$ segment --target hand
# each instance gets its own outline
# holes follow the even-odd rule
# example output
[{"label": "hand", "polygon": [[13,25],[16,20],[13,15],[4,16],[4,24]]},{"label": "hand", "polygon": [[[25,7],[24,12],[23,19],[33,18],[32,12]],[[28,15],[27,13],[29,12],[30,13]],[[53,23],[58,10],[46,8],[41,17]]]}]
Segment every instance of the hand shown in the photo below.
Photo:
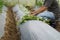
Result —
[{"label": "hand", "polygon": [[32,11],[30,15],[33,15],[34,16],[38,14],[36,11],[33,11],[33,13]]}]

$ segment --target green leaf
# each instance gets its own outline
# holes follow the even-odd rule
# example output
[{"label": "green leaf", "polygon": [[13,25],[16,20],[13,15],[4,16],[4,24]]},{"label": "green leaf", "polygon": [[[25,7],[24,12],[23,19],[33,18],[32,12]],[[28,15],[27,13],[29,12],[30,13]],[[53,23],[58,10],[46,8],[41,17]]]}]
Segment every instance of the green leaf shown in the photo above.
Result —
[{"label": "green leaf", "polygon": [[42,21],[48,24],[49,24],[50,20],[47,19],[47,20],[43,18],[35,16],[27,15],[26,15],[21,19],[23,20],[19,23],[21,24],[26,22],[30,20],[35,20]]},{"label": "green leaf", "polygon": [[41,1],[37,1],[36,4],[38,6],[42,6],[43,4],[43,2]]},{"label": "green leaf", "polygon": [[0,14],[2,12],[3,2],[4,1],[0,0]]}]

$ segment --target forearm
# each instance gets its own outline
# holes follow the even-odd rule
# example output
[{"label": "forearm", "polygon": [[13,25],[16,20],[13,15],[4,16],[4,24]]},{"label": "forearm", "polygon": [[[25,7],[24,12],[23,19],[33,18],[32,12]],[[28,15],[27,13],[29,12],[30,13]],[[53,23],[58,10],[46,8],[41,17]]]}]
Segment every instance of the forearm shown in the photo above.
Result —
[{"label": "forearm", "polygon": [[30,14],[34,15],[37,15],[42,12],[48,9],[47,7],[43,6],[41,7],[37,10],[34,11]]},{"label": "forearm", "polygon": [[36,11],[37,15],[38,14],[48,9],[46,8],[48,7],[41,6],[43,7],[41,7],[37,10]]}]

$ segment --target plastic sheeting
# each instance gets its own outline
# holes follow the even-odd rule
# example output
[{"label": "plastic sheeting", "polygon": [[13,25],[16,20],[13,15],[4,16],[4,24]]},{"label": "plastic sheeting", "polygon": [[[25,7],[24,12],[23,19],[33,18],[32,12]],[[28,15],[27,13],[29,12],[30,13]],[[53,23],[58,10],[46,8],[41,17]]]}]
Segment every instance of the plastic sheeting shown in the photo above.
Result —
[{"label": "plastic sheeting", "polygon": [[0,37],[2,37],[4,33],[4,32],[5,20],[6,16],[5,18],[6,13],[5,12],[1,14],[0,17]]},{"label": "plastic sheeting", "polygon": [[4,34],[4,30],[5,22],[6,15],[7,7],[3,6],[2,11],[2,13],[0,15],[0,36],[1,38]]},{"label": "plastic sheeting", "polygon": [[40,21],[33,20],[29,21],[25,23],[24,23],[18,27],[20,27],[21,36],[21,40],[60,40],[60,33],[50,26],[45,23],[44,23]]}]

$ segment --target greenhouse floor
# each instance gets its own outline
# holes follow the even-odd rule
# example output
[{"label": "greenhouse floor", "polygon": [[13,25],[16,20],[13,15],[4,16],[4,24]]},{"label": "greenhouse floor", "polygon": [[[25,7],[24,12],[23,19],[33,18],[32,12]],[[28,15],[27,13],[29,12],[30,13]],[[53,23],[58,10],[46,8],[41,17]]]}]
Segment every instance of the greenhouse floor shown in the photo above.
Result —
[{"label": "greenhouse floor", "polygon": [[56,28],[56,31],[57,29],[60,33],[60,21],[58,25]]}]

